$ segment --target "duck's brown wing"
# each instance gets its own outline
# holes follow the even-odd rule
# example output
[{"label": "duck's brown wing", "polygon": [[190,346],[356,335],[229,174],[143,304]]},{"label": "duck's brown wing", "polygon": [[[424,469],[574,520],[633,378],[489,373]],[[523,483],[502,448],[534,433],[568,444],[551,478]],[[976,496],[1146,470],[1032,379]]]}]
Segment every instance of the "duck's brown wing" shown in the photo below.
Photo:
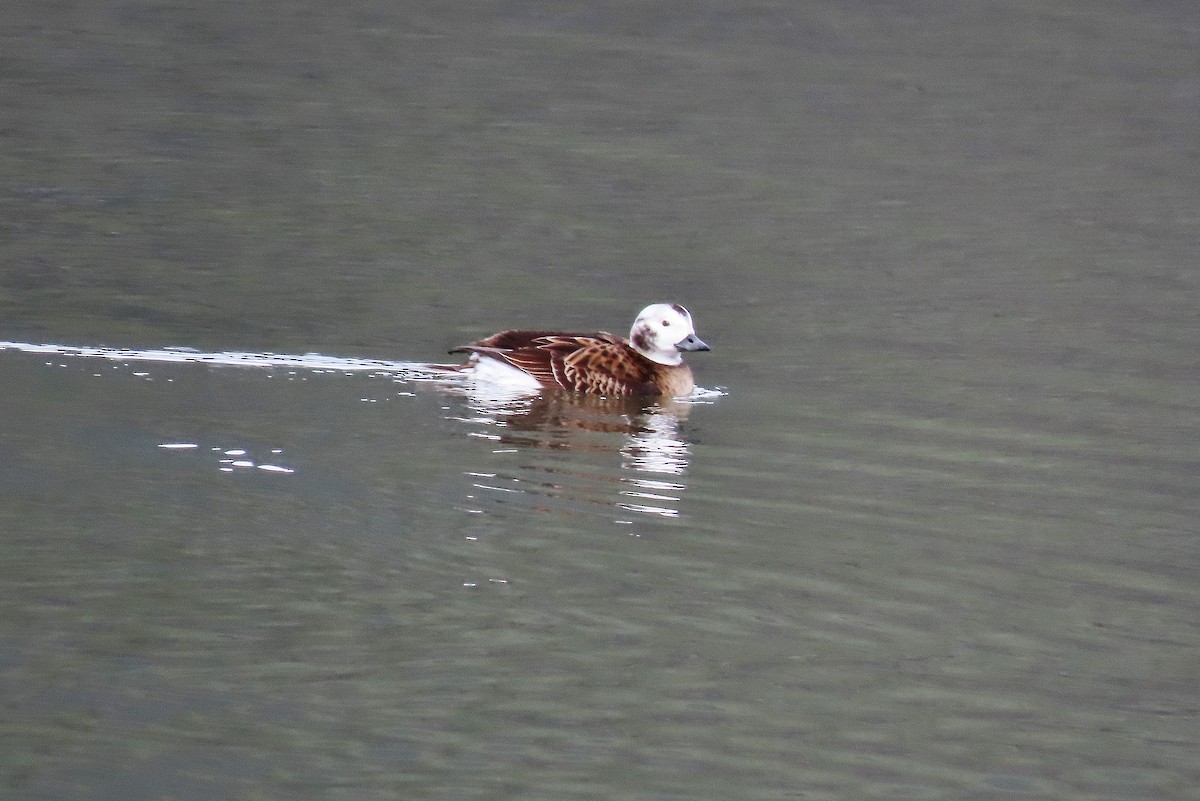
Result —
[{"label": "duck's brown wing", "polygon": [[571,390],[609,396],[653,395],[660,392],[654,381],[655,376],[651,364],[622,340],[612,341],[594,340],[564,356],[560,362],[555,362],[555,377],[560,386]]},{"label": "duck's brown wing", "polygon": [[654,394],[653,374],[648,362],[622,339],[607,332],[583,333],[562,333],[543,331],[506,330],[470,344],[455,348],[451,352],[475,353],[499,359],[535,378],[545,386],[604,395]]}]

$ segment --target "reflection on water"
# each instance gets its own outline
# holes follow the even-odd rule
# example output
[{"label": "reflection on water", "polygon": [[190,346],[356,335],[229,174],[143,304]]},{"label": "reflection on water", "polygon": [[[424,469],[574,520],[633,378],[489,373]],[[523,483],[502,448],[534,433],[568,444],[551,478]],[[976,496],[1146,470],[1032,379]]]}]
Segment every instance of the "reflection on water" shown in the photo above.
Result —
[{"label": "reflection on water", "polygon": [[[215,458],[219,471],[230,473],[242,470],[256,469],[268,473],[289,474],[294,473],[296,469],[271,462],[256,461],[252,454],[245,448],[232,448],[226,449],[219,446],[214,446],[207,449]],[[190,442],[168,442],[159,444],[160,449],[171,451],[195,451],[200,450],[199,444]],[[270,451],[273,460],[284,451],[280,448],[274,448]]]},{"label": "reflection on water", "polygon": [[[470,415],[455,418],[473,426],[470,435],[493,441],[492,455],[517,453],[524,449],[589,451],[593,457],[602,457],[594,472],[583,472],[580,460],[544,461],[502,473],[484,466],[466,474],[474,479],[471,489],[491,493],[526,495],[537,498],[536,506],[545,510],[596,506],[618,512],[614,522],[632,523],[626,512],[670,518],[677,517],[690,457],[690,447],[679,431],[694,405],[711,403],[723,394],[720,390],[698,390],[691,398],[649,403],[642,400],[559,393],[530,394],[470,381],[446,384],[448,390],[465,396]],[[481,496],[472,492],[469,499],[476,502]]]}]

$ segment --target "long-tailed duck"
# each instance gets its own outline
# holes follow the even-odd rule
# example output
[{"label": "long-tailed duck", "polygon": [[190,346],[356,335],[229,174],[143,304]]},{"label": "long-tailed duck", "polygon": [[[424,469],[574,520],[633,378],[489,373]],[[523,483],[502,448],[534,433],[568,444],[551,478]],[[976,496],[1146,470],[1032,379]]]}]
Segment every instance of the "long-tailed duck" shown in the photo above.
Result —
[{"label": "long-tailed duck", "polygon": [[691,369],[682,361],[683,351],[709,351],[710,347],[696,336],[689,311],[683,305],[660,303],[647,306],[635,319],[628,340],[606,332],[576,333],[551,331],[505,330],[475,342],[452,349],[450,353],[470,353],[469,361],[457,369],[482,375],[487,374],[505,381],[522,383],[530,389],[557,388],[605,396],[659,396],[682,397],[692,393],[695,386]]}]

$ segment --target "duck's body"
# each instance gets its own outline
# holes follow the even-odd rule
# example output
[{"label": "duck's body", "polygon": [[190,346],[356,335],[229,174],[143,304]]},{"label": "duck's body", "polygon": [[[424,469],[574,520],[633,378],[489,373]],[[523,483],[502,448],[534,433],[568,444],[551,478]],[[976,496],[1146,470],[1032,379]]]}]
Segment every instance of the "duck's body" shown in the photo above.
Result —
[{"label": "duck's body", "polygon": [[677,304],[655,304],[643,310],[635,321],[628,340],[606,332],[581,333],[523,330],[507,330],[450,351],[471,353],[470,361],[461,369],[480,372],[506,370],[527,381],[530,387],[555,388],[606,396],[659,396],[680,397],[692,394],[695,384],[691,370],[682,360],[681,351],[710,350],[695,334],[689,311]]}]

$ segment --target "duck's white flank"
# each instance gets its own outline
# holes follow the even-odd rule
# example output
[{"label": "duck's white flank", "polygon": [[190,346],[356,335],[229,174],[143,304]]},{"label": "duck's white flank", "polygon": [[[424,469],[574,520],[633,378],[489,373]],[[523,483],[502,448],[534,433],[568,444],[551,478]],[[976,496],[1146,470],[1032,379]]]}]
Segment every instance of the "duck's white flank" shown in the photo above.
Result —
[{"label": "duck's white flank", "polygon": [[472,353],[462,371],[478,381],[494,384],[506,389],[535,392],[543,388],[541,383],[532,375],[496,358]]}]

